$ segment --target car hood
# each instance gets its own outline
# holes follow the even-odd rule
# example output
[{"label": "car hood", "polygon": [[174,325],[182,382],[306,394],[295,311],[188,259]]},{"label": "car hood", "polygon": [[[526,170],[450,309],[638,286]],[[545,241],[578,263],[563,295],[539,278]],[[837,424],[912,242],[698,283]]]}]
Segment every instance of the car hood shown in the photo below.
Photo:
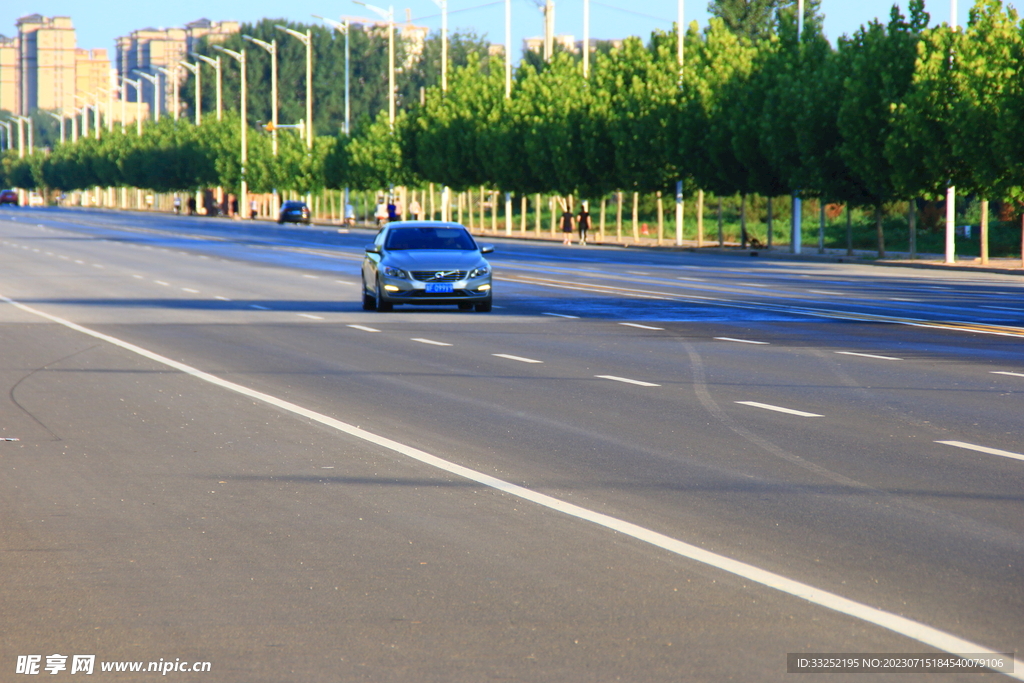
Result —
[{"label": "car hood", "polygon": [[403,250],[387,252],[384,264],[408,270],[434,270],[449,269],[470,270],[486,262],[478,251],[444,250]]}]

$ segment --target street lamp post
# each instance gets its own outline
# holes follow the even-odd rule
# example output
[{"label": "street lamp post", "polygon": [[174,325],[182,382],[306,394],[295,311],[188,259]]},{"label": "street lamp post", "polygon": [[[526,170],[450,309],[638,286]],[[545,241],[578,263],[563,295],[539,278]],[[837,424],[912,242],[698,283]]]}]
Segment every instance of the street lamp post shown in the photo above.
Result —
[{"label": "street lamp post", "polygon": [[[955,250],[955,212],[956,192],[955,187],[951,182],[947,188],[946,199],[945,244],[945,263],[950,264],[955,263],[956,259]],[[950,13],[950,28],[955,31],[958,27],[957,10],[957,0],[951,0]]]},{"label": "street lamp post", "polygon": [[312,47],[311,30],[308,29],[304,34],[284,26],[276,25],[276,28],[302,41],[306,49],[306,128],[305,132],[306,136],[307,148],[312,148],[313,144],[313,99],[312,76]]},{"label": "street lamp post", "polygon": [[143,131],[142,118],[142,89],[141,80],[134,80],[126,78],[123,78],[123,83],[131,86],[136,89],[136,122],[137,136],[141,136]]},{"label": "street lamp post", "polygon": [[201,65],[198,63],[192,63],[180,60],[179,64],[184,67],[194,75],[195,81],[194,119],[197,127],[201,124],[202,117],[201,110]]},{"label": "street lamp post", "polygon": [[[101,88],[97,90],[94,111],[94,138],[99,139],[101,136],[101,121],[100,116],[101,112],[100,101],[100,93],[105,93],[109,97],[109,90]],[[109,120],[109,106],[107,112],[107,117]]]},{"label": "street lamp post", "polygon": [[222,120],[222,64],[219,56],[215,59],[193,52],[190,53],[192,57],[206,63],[214,69],[216,74],[216,101],[217,121]]},{"label": "street lamp post", "polygon": [[135,71],[136,75],[148,81],[152,84],[154,92],[154,121],[158,124],[160,120],[161,108],[160,90],[159,85],[160,81],[159,77],[142,71]]},{"label": "street lamp post", "polygon": [[176,122],[179,118],[179,99],[177,75],[177,64],[169,68],[157,66],[156,69],[164,75],[167,80],[172,86],[172,99],[173,117]]},{"label": "street lamp post", "polygon": [[[312,16],[319,18],[336,30],[344,34],[345,38],[345,107],[344,130],[346,137],[350,135],[350,37],[349,39],[350,27],[347,19],[344,23],[314,15]],[[347,185],[344,189],[344,201],[342,213],[342,218],[343,224],[347,219],[347,211],[349,203],[349,189]]]},{"label": "street lamp post", "polygon": [[278,150],[277,134],[278,116],[278,96],[277,73],[277,48],[276,39],[269,42],[258,39],[248,35],[242,35],[243,39],[256,45],[262,48],[269,53],[271,61],[271,84],[272,88],[271,99],[271,118],[272,126],[271,130],[272,150],[273,156],[277,156]]},{"label": "street lamp post", "polygon": [[365,7],[376,13],[387,22],[389,43],[389,120],[391,128],[394,128],[396,110],[395,95],[395,63],[394,40],[394,15],[393,6],[389,6],[387,10],[379,7],[362,2],[358,0],[353,0],[354,3]]},{"label": "street lamp post", "polygon": [[65,118],[62,113],[58,114],[51,112],[44,112],[59,122],[60,130],[60,141],[62,145],[66,142],[65,126]]},{"label": "street lamp post", "polygon": [[[677,39],[677,59],[679,71],[679,87],[681,87],[684,67],[684,50],[685,28],[684,24],[685,18],[684,0],[678,0]],[[684,214],[684,181],[680,178],[676,183],[676,217],[675,244],[681,247],[683,236]],[[589,53],[589,44],[584,47]]]},{"label": "street lamp post", "polygon": [[247,86],[246,53],[244,48],[239,52],[234,51],[215,44],[213,48],[235,59],[239,64],[241,75],[240,114],[240,127],[241,147],[240,158],[241,172],[239,206],[239,210],[247,210],[248,196],[246,175],[247,153]]}]

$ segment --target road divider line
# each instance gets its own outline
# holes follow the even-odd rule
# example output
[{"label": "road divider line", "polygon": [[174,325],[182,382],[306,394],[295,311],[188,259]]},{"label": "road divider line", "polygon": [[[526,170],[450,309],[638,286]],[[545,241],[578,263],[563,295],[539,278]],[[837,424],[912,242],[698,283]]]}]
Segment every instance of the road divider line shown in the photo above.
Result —
[{"label": "road divider line", "polygon": [[[756,583],[813,604],[872,624],[948,653],[972,653],[999,655],[996,651],[917,621],[858,602],[842,596],[752,565],[707,550],[633,523],[585,508],[469,468],[279,398],[224,379],[135,345],[30,307],[0,294],[0,299],[22,310],[113,345],[221,388],[292,413],[437,469],[537,505],[627,536],[682,557]],[[1024,673],[1009,673],[1010,677],[1024,682]]]},{"label": "road divider line", "polygon": [[605,375],[597,375],[594,377],[604,379],[646,387],[659,387],[662,385],[615,376]]},{"label": "road divider line", "polygon": [[214,298],[221,301],[231,301],[231,299],[223,296],[218,295],[214,297]]},{"label": "road divider line", "polygon": [[492,356],[498,357],[525,363],[538,364],[543,363],[543,361],[521,357],[512,355],[504,354],[492,354]]},{"label": "road divider line", "polygon": [[1007,371],[993,371],[989,374],[995,374],[1011,376],[1020,377],[1024,377],[1024,373],[1011,372]]},{"label": "road divider line", "polygon": [[314,320],[324,320],[324,318],[323,317],[305,313],[299,313],[298,316]]},{"label": "road divider line", "polygon": [[200,291],[192,288],[183,287],[182,290],[183,291],[190,293],[196,294],[200,293]]},{"label": "road divider line", "polygon": [[723,337],[716,337],[713,339],[719,340],[740,343],[759,345],[769,345],[768,342],[749,340],[735,338]]},{"label": "road divider line", "polygon": [[380,332],[380,330],[370,327],[357,324],[350,324],[346,326],[348,327],[367,332]]},{"label": "road divider line", "polygon": [[822,415],[796,410],[773,405],[750,401],[736,401],[737,404],[745,405],[802,417],[822,417]]},{"label": "road divider line", "polygon": [[664,330],[664,328],[645,325],[641,324],[625,322],[620,322],[619,325],[632,327],[640,329],[653,330]]},{"label": "road divider line", "polygon": [[952,446],[960,448],[1013,459],[1024,461],[1024,454],[1020,454],[958,441],[936,441],[936,443]]},{"label": "road divider line", "polygon": [[854,352],[842,351],[836,351],[835,354],[863,357],[867,358],[887,360],[897,361],[904,360],[901,358],[878,355]]},{"label": "road divider line", "polygon": [[162,286],[169,286],[169,283],[163,281],[155,280],[154,281],[155,283]]},{"label": "road divider line", "polygon": [[541,315],[563,318],[568,319],[579,319],[579,316],[547,312],[542,312]]},{"label": "road divider line", "polygon": [[413,338],[410,340],[422,343],[432,345],[449,347],[453,344],[442,342],[421,338]]}]

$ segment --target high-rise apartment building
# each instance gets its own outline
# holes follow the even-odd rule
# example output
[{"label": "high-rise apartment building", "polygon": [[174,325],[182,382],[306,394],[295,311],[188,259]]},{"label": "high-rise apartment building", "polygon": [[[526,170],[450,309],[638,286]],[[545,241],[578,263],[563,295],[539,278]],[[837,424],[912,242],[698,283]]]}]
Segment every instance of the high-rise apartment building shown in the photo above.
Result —
[{"label": "high-rise apartment building", "polygon": [[[120,75],[134,78],[133,72],[141,71],[160,78],[161,92],[159,105],[162,112],[169,112],[172,107],[174,89],[184,83],[188,73],[178,65],[178,61],[188,59],[188,53],[194,50],[199,40],[204,37],[210,42],[221,42],[228,36],[240,32],[240,23],[233,21],[214,22],[204,18],[190,23],[183,28],[160,29],[148,28],[138,30],[117,39],[117,70]],[[145,82],[143,86],[143,99],[151,108],[155,106],[154,88]],[[156,67],[162,67],[177,73],[177,82],[173,82]],[[135,94],[129,90],[129,101],[135,100]]]},{"label": "high-rise apartment building", "polygon": [[76,81],[76,37],[74,28],[70,17],[55,17],[49,18],[35,14],[20,18],[17,23],[19,47],[20,112],[28,112],[35,109],[71,111],[75,107]]},{"label": "high-rise apartment building", "polygon": [[20,112],[19,42],[18,37],[10,38],[0,34],[0,109],[17,114]]}]

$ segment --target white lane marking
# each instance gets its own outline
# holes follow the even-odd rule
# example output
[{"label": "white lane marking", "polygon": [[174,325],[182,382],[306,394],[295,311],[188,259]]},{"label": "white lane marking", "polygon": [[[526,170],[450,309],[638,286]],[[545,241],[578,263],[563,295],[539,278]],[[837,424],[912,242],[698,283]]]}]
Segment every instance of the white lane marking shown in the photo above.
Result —
[{"label": "white lane marking", "polygon": [[993,371],[989,374],[997,374],[1011,376],[1020,377],[1024,377],[1024,373],[1020,373],[1004,371]]},{"label": "white lane marking", "polygon": [[835,351],[836,354],[862,357],[875,359],[890,360],[896,361],[903,360],[902,358],[891,357],[887,356],[845,351]]},{"label": "white lane marking", "polygon": [[842,296],[842,293],[837,292],[828,290],[816,290],[812,289],[807,291],[810,293],[833,296]]},{"label": "white lane marking", "polygon": [[215,299],[223,301],[231,301],[231,299],[227,297],[221,296],[220,297],[219,295],[214,297]]},{"label": "white lane marking", "polygon": [[132,277],[136,279],[144,279],[144,276],[136,274],[133,274]]},{"label": "white lane marking", "polygon": [[544,312],[540,314],[543,315],[568,319],[579,319],[579,316],[577,316],[555,313],[548,312]]},{"label": "white lane marking", "polygon": [[336,283],[340,284],[353,286],[357,286],[357,284],[358,283],[341,280],[335,280]]},{"label": "white lane marking", "polygon": [[440,342],[422,338],[414,338],[410,339],[417,342],[431,345],[442,346],[453,346],[450,343]]},{"label": "white lane marking", "polygon": [[702,278],[684,277],[678,277],[675,279],[679,280],[684,281],[705,282],[707,280]]},{"label": "white lane marking", "polygon": [[[684,542],[633,523],[587,509],[471,469],[276,397],[220,378],[135,345],[30,307],[0,294],[0,299],[23,310],[92,337],[99,339],[208,383],[306,418],[440,470],[577,519],[583,520],[652,545],[684,558],[715,568],[833,611],[859,619],[949,653],[972,653],[999,655],[996,651],[922,623],[850,599]],[[1010,673],[1010,677],[1024,682],[1024,673]]]},{"label": "white lane marking", "polygon": [[750,344],[761,345],[768,345],[768,342],[748,340],[734,338],[722,337],[715,337],[716,340]]},{"label": "white lane marking", "polygon": [[165,286],[169,286],[169,283],[163,281],[155,280],[154,282],[159,285]]},{"label": "white lane marking", "polygon": [[351,328],[368,332],[380,332],[380,330],[371,327],[355,324],[346,325]]},{"label": "white lane marking", "polygon": [[93,267],[100,269],[104,269],[104,266],[100,264],[95,264],[94,262]]},{"label": "white lane marking", "polygon": [[543,361],[521,357],[512,355],[504,354],[492,354],[492,356],[498,357],[521,362],[525,363],[538,364],[543,363]]},{"label": "white lane marking", "polygon": [[76,264],[80,264],[84,265],[85,263],[84,261],[75,259],[74,261]]},{"label": "white lane marking", "polygon": [[182,292],[183,291],[190,293],[200,293],[199,290],[194,289],[185,287],[182,288]]},{"label": "white lane marking", "polygon": [[645,276],[649,276],[650,274],[649,272],[639,271],[625,271],[629,274]]},{"label": "white lane marking", "polygon": [[319,276],[306,274],[302,276],[307,279],[319,279]]},{"label": "white lane marking", "polygon": [[793,415],[804,417],[822,417],[822,415],[796,410],[773,405],[750,401],[736,401],[737,404],[740,404]]},{"label": "white lane marking", "polygon": [[255,309],[262,310],[271,310],[270,308],[259,305],[254,304],[250,304],[250,307]]},{"label": "white lane marking", "polygon": [[69,260],[69,257],[64,255],[59,255],[58,258],[64,260]]},{"label": "white lane marking", "polygon": [[628,326],[641,329],[654,330],[664,330],[664,328],[651,326],[640,324],[624,322],[617,323],[623,326]]},{"label": "white lane marking", "polygon": [[904,302],[920,302],[920,299],[905,298],[893,297],[889,297],[889,301]]},{"label": "white lane marking", "polygon": [[990,306],[982,305],[978,307],[985,309],[998,310],[1020,312],[1024,312],[1024,309],[1018,308],[1007,307],[999,306]]},{"label": "white lane marking", "polygon": [[662,385],[615,376],[605,375],[598,375],[594,377],[616,381],[646,387],[658,387]]},{"label": "white lane marking", "polygon": [[320,316],[312,315],[313,314],[299,313],[298,316],[314,320],[324,320],[324,318]]},{"label": "white lane marking", "polygon": [[972,444],[958,441],[935,441],[938,443],[956,447],[1018,460],[1024,461],[1024,454],[1020,454],[1012,452],[1000,450]]}]

